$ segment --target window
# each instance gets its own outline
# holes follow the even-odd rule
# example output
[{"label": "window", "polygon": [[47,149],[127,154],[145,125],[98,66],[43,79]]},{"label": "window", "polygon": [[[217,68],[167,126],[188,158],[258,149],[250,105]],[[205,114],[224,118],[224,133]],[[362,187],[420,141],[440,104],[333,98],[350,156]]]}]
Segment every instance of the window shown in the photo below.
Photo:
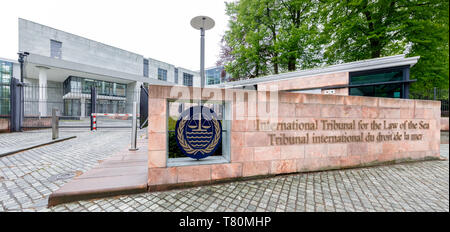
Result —
[{"label": "window", "polygon": [[178,84],[178,68],[175,68],[174,71],[174,83]]},{"label": "window", "polygon": [[158,69],[158,80],[168,81],[167,80],[167,70],[159,68]]},{"label": "window", "polygon": [[62,46],[62,42],[57,41],[53,40],[50,40],[50,56],[53,58],[61,59],[62,57],[62,50],[61,52]]},{"label": "window", "polygon": [[396,71],[392,71],[377,73],[368,74],[364,75],[352,75],[350,79],[350,83],[351,85],[356,84],[360,84],[377,83],[382,82],[399,81],[403,80],[403,74],[402,70],[398,70]]},{"label": "window", "polygon": [[409,74],[409,67],[396,67],[392,68],[375,70],[356,72],[350,73],[349,95],[362,96],[382,97],[395,98],[408,98]]},{"label": "window", "polygon": [[193,76],[192,74],[184,73],[183,74],[183,85],[188,86],[193,86]]},{"label": "window", "polygon": [[114,87],[115,91],[114,96],[116,96],[125,97],[126,95],[126,86],[127,85],[123,84],[114,83]]},{"label": "window", "polygon": [[97,87],[95,81],[90,79],[82,79],[82,92],[85,93],[90,94],[91,92],[91,88],[93,87]]},{"label": "window", "polygon": [[350,89],[350,95],[357,96],[367,96],[380,97],[397,98],[401,98],[403,97],[402,84],[388,84],[384,85],[364,86],[361,87],[351,88]]},{"label": "window", "polygon": [[206,83],[207,85],[220,84],[221,74],[221,68],[216,68],[212,69],[206,70]]},{"label": "window", "polygon": [[148,77],[149,75],[149,61],[148,59],[144,59],[143,62],[144,69],[143,70],[143,75],[144,77]]},{"label": "window", "polygon": [[64,112],[65,116],[81,116],[81,103],[80,99],[65,99],[64,102]]}]

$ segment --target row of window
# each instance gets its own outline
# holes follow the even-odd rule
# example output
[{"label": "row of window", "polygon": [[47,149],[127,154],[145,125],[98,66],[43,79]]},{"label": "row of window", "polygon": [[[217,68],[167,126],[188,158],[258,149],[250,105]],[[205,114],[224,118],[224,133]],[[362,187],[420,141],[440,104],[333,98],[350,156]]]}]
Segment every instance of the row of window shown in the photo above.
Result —
[{"label": "row of window", "polygon": [[[188,86],[193,86],[193,75],[188,73],[184,73],[183,71],[183,85]],[[168,81],[167,80],[167,70],[159,68],[158,69],[158,80]],[[174,78],[175,76],[174,82],[178,84],[178,70],[179,69],[175,68],[174,73]]]},{"label": "row of window", "polygon": [[[61,59],[62,57],[62,42],[54,40],[50,40],[50,56],[53,58]],[[190,74],[183,73],[183,84],[187,86],[192,86],[192,75]],[[143,63],[143,76],[145,77],[149,77],[149,60],[144,58]],[[160,68],[158,68],[158,80],[168,81],[167,80],[167,70]],[[80,87],[83,88],[83,92],[88,91],[90,91],[91,86],[95,85],[96,84],[87,83],[90,81],[85,81],[87,82]],[[105,90],[101,93],[105,95],[110,95],[109,91],[111,88],[108,83],[107,86],[103,86],[101,90]],[[178,84],[178,70],[179,69],[175,68],[175,72],[174,74],[175,78],[174,82]],[[73,84],[78,88],[80,88],[77,83]]]},{"label": "row of window", "polygon": [[71,92],[91,94],[91,87],[96,87],[97,94],[100,95],[111,96],[126,97],[126,90],[127,84],[122,84],[104,81],[96,80],[73,76],[69,76],[63,83],[64,90],[64,94]]}]

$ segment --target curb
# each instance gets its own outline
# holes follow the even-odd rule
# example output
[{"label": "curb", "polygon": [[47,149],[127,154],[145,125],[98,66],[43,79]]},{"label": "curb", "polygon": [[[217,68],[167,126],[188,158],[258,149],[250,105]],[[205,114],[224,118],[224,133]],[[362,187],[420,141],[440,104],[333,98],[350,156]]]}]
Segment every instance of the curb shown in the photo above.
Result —
[{"label": "curb", "polygon": [[67,137],[58,139],[52,140],[51,141],[38,144],[29,146],[27,147],[14,150],[2,153],[0,153],[0,157],[2,157],[10,155],[27,150],[29,150],[38,147],[48,145],[55,143],[60,142],[71,139],[76,138],[76,136],[71,136]]},{"label": "curb", "polygon": [[99,190],[88,191],[84,191],[69,193],[65,193],[61,194],[57,193],[51,193],[48,199],[47,208],[49,208],[61,204],[71,203],[71,202],[91,200],[109,197],[115,197],[125,195],[137,194],[142,193],[147,193],[147,184],[143,184],[141,185],[137,185],[120,188],[106,188]]}]

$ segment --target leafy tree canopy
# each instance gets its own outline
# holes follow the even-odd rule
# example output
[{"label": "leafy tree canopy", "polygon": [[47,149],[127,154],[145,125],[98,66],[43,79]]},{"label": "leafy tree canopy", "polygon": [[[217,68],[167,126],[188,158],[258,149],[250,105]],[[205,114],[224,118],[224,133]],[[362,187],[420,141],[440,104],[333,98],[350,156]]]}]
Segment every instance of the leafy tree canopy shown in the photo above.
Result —
[{"label": "leafy tree canopy", "polygon": [[315,67],[320,65],[342,63],[404,53],[408,56],[420,56],[419,62],[411,69],[411,78],[419,81],[412,86],[413,89],[428,89],[433,87],[448,88],[449,70],[449,8],[449,0],[344,0],[241,0],[226,4],[227,13],[230,17],[229,28],[223,37],[221,58],[217,63],[225,65],[227,71],[236,79],[253,77]]}]

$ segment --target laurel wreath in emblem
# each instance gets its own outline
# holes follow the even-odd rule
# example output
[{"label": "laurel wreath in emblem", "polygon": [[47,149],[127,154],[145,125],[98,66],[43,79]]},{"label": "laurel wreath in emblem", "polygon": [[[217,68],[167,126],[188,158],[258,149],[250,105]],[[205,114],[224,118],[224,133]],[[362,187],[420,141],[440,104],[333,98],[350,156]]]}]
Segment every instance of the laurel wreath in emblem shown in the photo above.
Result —
[{"label": "laurel wreath in emblem", "polygon": [[183,130],[185,125],[188,120],[180,120],[180,123],[177,130],[177,138],[180,146],[184,149],[186,153],[196,155],[200,152],[202,154],[208,153],[212,151],[220,140],[221,137],[220,132],[220,127],[219,122],[215,119],[213,119],[214,126],[215,130],[215,134],[214,138],[210,144],[204,149],[196,149],[191,147],[185,139],[183,135]]}]

